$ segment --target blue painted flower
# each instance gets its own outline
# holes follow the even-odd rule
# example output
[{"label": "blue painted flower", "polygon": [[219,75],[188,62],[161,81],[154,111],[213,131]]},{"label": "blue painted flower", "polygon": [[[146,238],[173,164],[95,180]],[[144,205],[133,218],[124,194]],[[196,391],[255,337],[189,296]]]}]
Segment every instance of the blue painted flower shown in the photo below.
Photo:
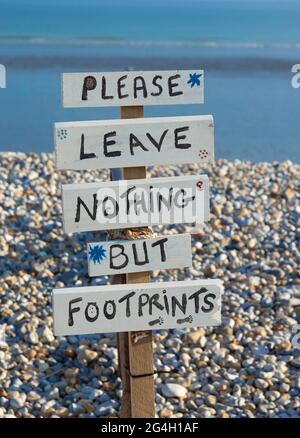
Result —
[{"label": "blue painted flower", "polygon": [[106,251],[103,247],[102,245],[95,245],[89,247],[89,256],[90,260],[92,260],[94,264],[99,263],[106,257]]},{"label": "blue painted flower", "polygon": [[195,85],[200,86],[200,78],[202,75],[203,74],[199,74],[196,73],[188,75],[190,76],[189,81],[188,79],[187,84],[191,84],[190,85],[192,89]]}]

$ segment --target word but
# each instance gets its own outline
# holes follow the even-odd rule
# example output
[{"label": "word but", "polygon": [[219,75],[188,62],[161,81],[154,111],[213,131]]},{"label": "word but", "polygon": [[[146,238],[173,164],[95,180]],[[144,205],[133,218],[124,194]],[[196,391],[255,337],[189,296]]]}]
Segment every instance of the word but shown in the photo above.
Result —
[{"label": "word but", "polygon": [[175,235],[155,237],[146,239],[110,241],[88,243],[88,268],[90,276],[105,275],[113,275],[117,273],[121,273],[151,271],[157,269],[165,269],[191,266],[191,238],[189,234],[177,234]]},{"label": "word but", "polygon": [[[122,243],[116,243],[109,246],[109,269],[119,270],[126,267],[128,264],[130,259],[130,255],[125,253],[125,245]],[[141,266],[149,264],[149,257],[147,245],[147,241],[142,241],[142,249],[138,250],[138,243],[134,243],[131,245],[133,262],[136,266]],[[166,262],[166,252],[165,245],[168,240],[167,238],[163,238],[156,241],[151,244],[151,248],[159,247],[157,253],[160,262]]]}]

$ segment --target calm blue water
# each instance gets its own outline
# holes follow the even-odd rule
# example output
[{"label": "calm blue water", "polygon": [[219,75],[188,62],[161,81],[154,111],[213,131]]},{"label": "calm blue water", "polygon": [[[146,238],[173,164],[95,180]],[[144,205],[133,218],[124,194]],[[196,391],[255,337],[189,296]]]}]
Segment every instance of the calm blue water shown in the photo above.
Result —
[{"label": "calm blue water", "polygon": [[206,72],[205,95],[206,103],[198,106],[147,107],[146,116],[200,114],[211,113],[215,116],[217,157],[272,161],[288,159],[300,162],[300,89],[291,88],[291,66],[300,62],[300,1],[251,0],[227,1],[175,0],[128,1],[74,0],[14,0],[0,1],[0,62],[7,67],[7,89],[0,89],[0,150],[31,151],[51,151],[53,147],[53,123],[57,121],[118,118],[117,109],[62,109],[60,99],[60,76],[62,72],[73,71],[132,69],[204,68]]}]

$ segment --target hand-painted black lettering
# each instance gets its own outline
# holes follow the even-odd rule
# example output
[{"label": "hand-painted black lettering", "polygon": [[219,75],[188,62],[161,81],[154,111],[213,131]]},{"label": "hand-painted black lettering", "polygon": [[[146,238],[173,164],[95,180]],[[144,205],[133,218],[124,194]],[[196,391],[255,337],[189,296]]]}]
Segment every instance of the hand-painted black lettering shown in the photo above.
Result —
[{"label": "hand-painted black lettering", "polygon": [[86,211],[89,217],[94,221],[96,220],[97,212],[98,201],[97,198],[97,194],[93,194],[93,212],[90,211],[85,203],[81,198],[80,196],[77,196],[76,212],[75,219],[75,223],[80,222],[81,210],[81,204]]},{"label": "hand-painted black lettering", "polygon": [[69,304],[68,313],[68,326],[73,326],[74,324],[73,314],[80,311],[80,307],[76,307],[72,308],[72,305],[78,303],[82,301],[82,298],[78,298],[70,300]]},{"label": "hand-painted black lettering", "polygon": [[130,154],[133,155],[134,155],[134,147],[139,147],[143,150],[147,152],[148,150],[142,143],[135,135],[131,133],[129,137]]},{"label": "hand-painted black lettering", "polygon": [[[109,256],[110,262],[110,268],[113,269],[118,270],[122,269],[127,266],[129,258],[128,257],[125,253],[124,250],[124,245],[120,244],[114,244],[110,246],[110,258]],[[120,262],[120,257],[123,262],[118,264],[117,263],[118,259]],[[118,253],[115,251],[119,249]]]},{"label": "hand-painted black lettering", "polygon": [[137,248],[137,244],[133,243],[132,246],[134,258],[134,263],[135,261],[136,266],[141,266],[146,264],[149,263],[149,260],[147,246],[145,240],[142,244],[143,251],[144,255],[144,260],[140,260],[138,255]]},{"label": "hand-painted black lettering", "polygon": [[163,193],[158,193],[158,209],[160,213],[162,205],[163,203],[164,205],[168,211],[170,211],[172,203],[173,190],[172,186],[169,190],[167,197],[162,194]]},{"label": "hand-painted black lettering", "polygon": [[154,206],[153,191],[153,186],[150,185],[149,188],[149,202],[150,210],[153,214],[154,210]]},{"label": "hand-painted black lettering", "polygon": [[[187,197],[187,194],[185,189],[179,189],[181,190],[177,190],[174,195],[174,206],[176,206],[178,208],[186,208],[190,202],[194,201],[195,200],[195,196]],[[181,202],[179,201],[180,199],[181,197]]]},{"label": "hand-painted black lettering", "polygon": [[214,303],[209,300],[209,298],[210,298],[214,300],[216,299],[216,295],[212,293],[208,293],[204,298],[203,300],[204,302],[208,307],[204,307],[204,305],[201,306],[201,310],[205,313],[207,313],[211,312],[214,308]]},{"label": "hand-painted black lettering", "polygon": [[101,96],[103,100],[113,99],[113,96],[107,95],[106,92],[106,79],[103,75],[102,80],[102,85]]},{"label": "hand-painted black lettering", "polygon": [[164,306],[160,303],[159,302],[160,295],[158,293],[151,295],[149,302],[149,315],[152,315],[152,310],[153,306],[157,307],[160,310],[164,310]]},{"label": "hand-painted black lettering", "polygon": [[116,314],[116,305],[114,300],[108,300],[104,302],[103,312],[105,317],[110,320],[114,318]]},{"label": "hand-painted black lettering", "polygon": [[183,199],[182,208],[183,208],[187,207],[189,203],[194,201],[195,200],[195,196],[194,195],[190,197],[185,196],[186,194],[186,193],[185,189],[182,189],[183,195]]},{"label": "hand-painted black lettering", "polygon": [[166,290],[163,290],[163,295],[165,310],[167,314],[168,316],[170,311],[169,303],[168,299],[167,292]]},{"label": "hand-painted black lettering", "polygon": [[179,86],[178,82],[175,82],[175,80],[180,78],[182,76],[179,74],[175,74],[177,75],[170,76],[168,79],[168,86],[169,96],[173,97],[176,96],[181,95],[184,93],[181,91],[173,91],[173,89]]},{"label": "hand-painted black lettering", "polygon": [[174,130],[175,142],[175,148],[182,149],[188,149],[192,146],[191,145],[190,143],[180,143],[180,140],[184,140],[186,139],[186,135],[178,135],[181,133],[187,131],[189,131],[190,128],[187,126],[185,127],[177,128]]},{"label": "hand-painted black lettering", "polygon": [[[119,204],[117,200],[114,197],[110,196],[106,196],[103,200],[102,206],[102,210],[104,217],[111,219],[118,216],[119,212]],[[111,209],[109,206],[109,204],[110,202],[113,208]],[[108,205],[107,207],[106,205],[107,203]]]},{"label": "hand-painted black lettering", "polygon": [[168,242],[168,238],[162,238],[153,243],[152,246],[153,248],[157,246],[161,247],[160,248],[160,252],[161,262],[165,262],[166,260],[165,243]]},{"label": "hand-painted black lettering", "polygon": [[176,308],[178,307],[185,316],[187,304],[187,299],[186,294],[182,294],[181,301],[182,299],[181,303],[175,296],[172,296],[171,300],[172,306],[172,316],[174,317],[176,313]]},{"label": "hand-painted black lettering", "polygon": [[121,99],[125,98],[129,96],[129,94],[122,94],[122,89],[125,88],[126,84],[122,82],[125,81],[127,79],[128,75],[123,75],[125,76],[120,77],[117,82],[117,86],[118,94],[119,99]]},{"label": "hand-painted black lettering", "polygon": [[146,135],[151,142],[156,148],[158,151],[159,153],[161,150],[162,144],[166,135],[168,131],[168,129],[166,129],[161,136],[158,142],[156,141],[150,133],[146,133]]},{"label": "hand-painted black lettering", "polygon": [[162,94],[163,88],[157,81],[162,79],[162,76],[160,75],[155,75],[152,81],[153,85],[158,88],[158,91],[156,92],[151,92],[151,95],[154,96],[158,96]]},{"label": "hand-painted black lettering", "polygon": [[143,191],[138,198],[137,195],[134,199],[134,206],[135,214],[138,216],[142,210],[143,213],[147,211],[148,197],[144,191]]},{"label": "hand-painted black lettering", "polygon": [[88,322],[95,322],[99,315],[99,308],[96,302],[89,302],[86,307],[85,312],[85,316]]},{"label": "hand-painted black lettering", "polygon": [[130,299],[137,293],[133,292],[131,292],[120,298],[118,302],[121,303],[125,301],[126,301],[126,317],[130,317],[131,316]]},{"label": "hand-painted black lettering", "polygon": [[[138,76],[134,78],[134,82],[133,86],[134,90],[134,98],[136,99],[138,96],[138,91],[142,91],[143,97],[143,98],[147,98],[147,89],[145,80],[142,76]],[[140,86],[139,84],[140,81]]]},{"label": "hand-painted black lettering", "polygon": [[136,189],[136,186],[131,186],[124,192],[120,195],[120,199],[126,198],[126,213],[128,216],[132,202],[131,201],[129,198],[130,193]]},{"label": "hand-painted black lettering", "polygon": [[109,157],[114,157],[119,156],[121,155],[121,151],[108,151],[108,147],[113,145],[117,143],[116,142],[115,140],[109,140],[110,137],[115,137],[116,135],[116,131],[110,131],[112,132],[105,133],[103,137],[103,142],[104,156]]},{"label": "hand-painted black lettering", "polygon": [[91,91],[95,89],[97,85],[97,81],[95,77],[93,76],[88,76],[84,78],[82,92],[82,100],[88,100],[88,91]]},{"label": "hand-painted black lettering", "polygon": [[199,295],[203,294],[204,293],[208,292],[208,289],[207,289],[204,287],[194,293],[187,299],[192,300],[194,299],[195,311],[196,314],[199,313],[200,305]]},{"label": "hand-painted black lettering", "polygon": [[96,158],[96,157],[95,153],[85,153],[84,144],[85,146],[85,137],[83,133],[81,136],[81,141],[80,156],[80,160],[88,159],[92,158]]},{"label": "hand-painted black lettering", "polygon": [[147,305],[149,301],[149,295],[145,293],[144,293],[140,295],[138,299],[138,316],[143,316],[143,307]]}]

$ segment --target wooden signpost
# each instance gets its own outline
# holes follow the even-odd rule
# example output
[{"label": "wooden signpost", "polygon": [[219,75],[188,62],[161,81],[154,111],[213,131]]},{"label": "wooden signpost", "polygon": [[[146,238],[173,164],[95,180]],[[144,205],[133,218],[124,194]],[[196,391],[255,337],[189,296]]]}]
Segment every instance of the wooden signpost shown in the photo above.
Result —
[{"label": "wooden signpost", "polygon": [[203,326],[213,326],[221,324],[221,306],[222,284],[219,280],[201,280],[149,283],[150,270],[191,267],[191,239],[188,234],[155,236],[148,227],[157,224],[176,224],[190,223],[201,224],[209,219],[209,183],[206,175],[146,179],[146,165],[181,163],[214,162],[214,129],[212,116],[174,117],[143,119],[143,105],[158,105],[204,103],[204,71],[177,71],[88,73],[70,73],[62,75],[63,107],[121,106],[121,120],[59,123],[55,125],[56,164],[58,168],[78,170],[122,167],[124,180],[118,181],[62,185],[64,231],[68,233],[87,231],[108,230],[110,241],[88,243],[87,250],[89,276],[113,275],[111,285],[53,290],[54,322],[55,335],[118,332],[119,367],[123,385],[123,393],[120,417],[155,417],[155,402],[152,342],[152,329]]},{"label": "wooden signpost", "polygon": [[[120,413],[120,418],[151,418],[155,417],[155,401],[154,380],[153,353],[152,330],[144,330],[140,332],[119,332],[117,335],[117,340],[119,356],[119,369],[122,381],[123,391]],[[149,282],[150,278],[150,271],[142,271],[144,272],[127,273],[125,276],[119,275],[113,277],[113,283],[141,284]],[[135,121],[144,116],[144,111],[143,106],[120,107],[120,114],[121,118],[135,118]],[[130,180],[138,178],[146,178],[146,167],[127,167],[123,169],[123,177]],[[134,234],[136,238],[141,238],[143,235],[138,228],[139,232]],[[146,227],[145,234],[152,234]]]}]

